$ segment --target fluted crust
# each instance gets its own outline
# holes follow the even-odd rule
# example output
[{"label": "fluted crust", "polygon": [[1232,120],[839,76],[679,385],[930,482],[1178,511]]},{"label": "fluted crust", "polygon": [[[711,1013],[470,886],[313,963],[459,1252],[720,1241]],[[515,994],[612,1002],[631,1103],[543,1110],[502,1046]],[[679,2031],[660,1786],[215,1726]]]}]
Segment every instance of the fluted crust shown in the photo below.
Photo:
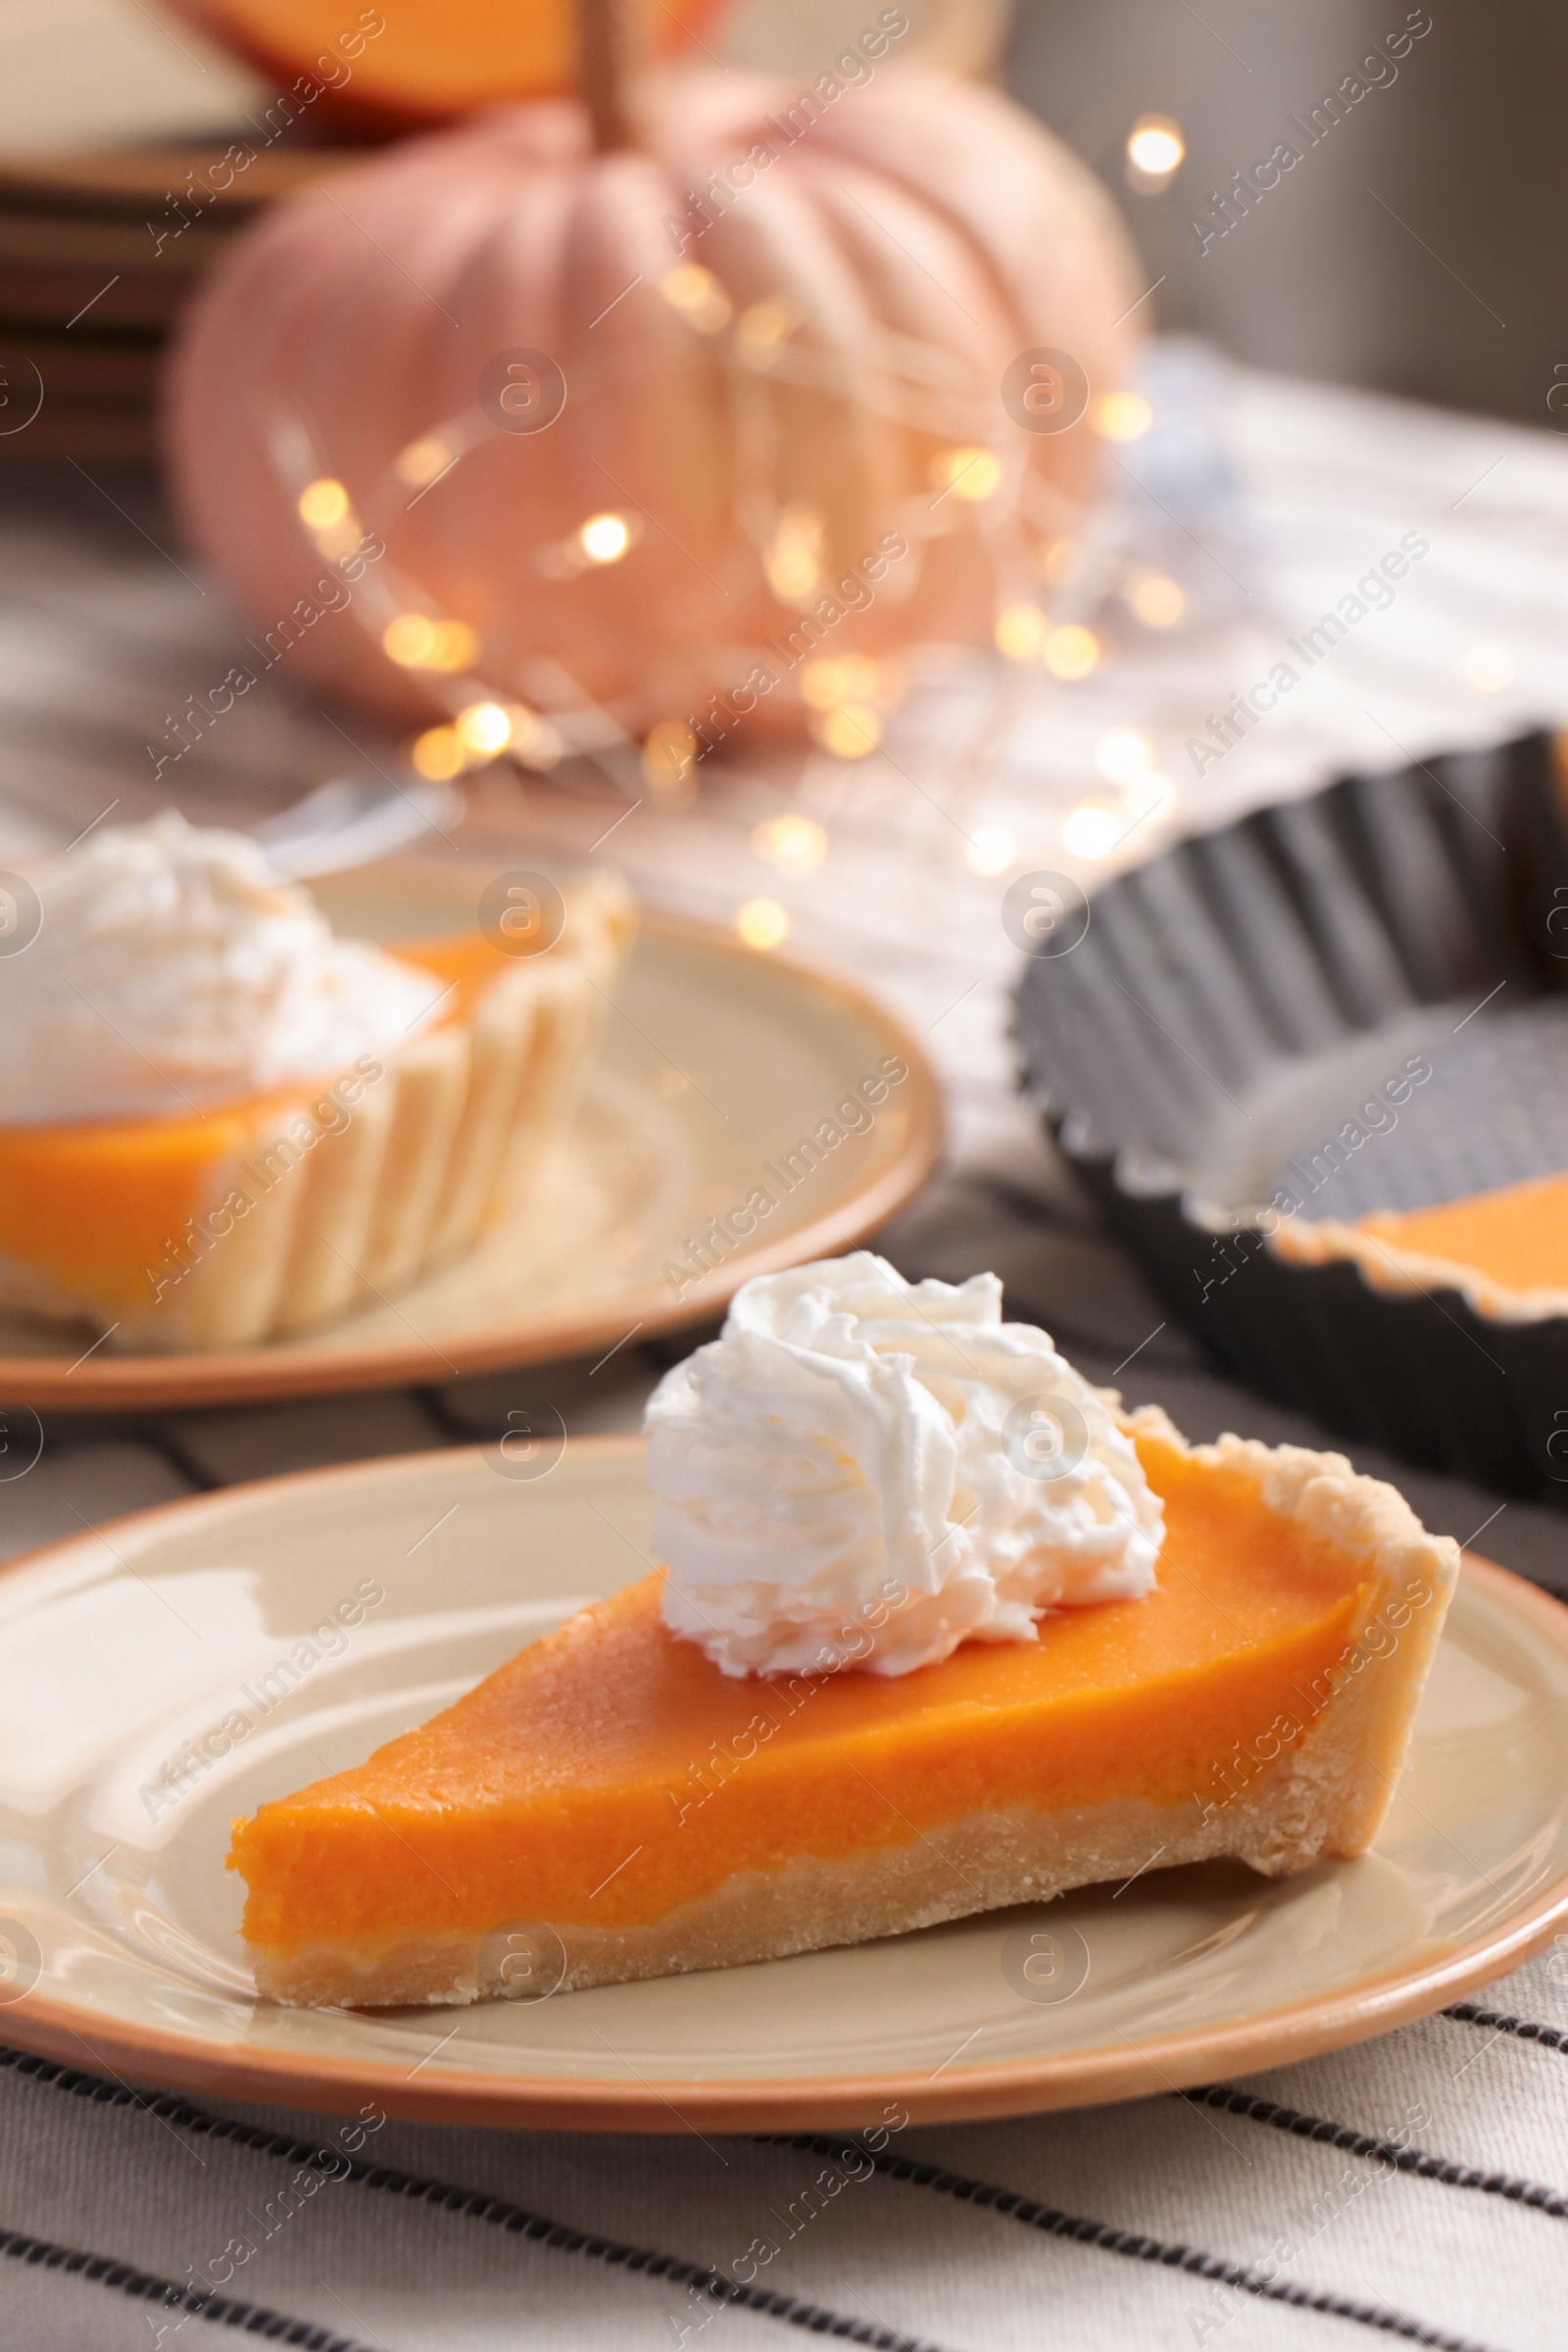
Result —
[{"label": "fluted crust", "polygon": [[[621,884],[598,877],[566,892],[565,929],[551,953],[515,962],[485,987],[468,1010],[410,1039],[393,1054],[268,1104],[242,1143],[210,1167],[190,1235],[140,1307],[68,1290],[42,1268],[0,1256],[0,1305],[44,1321],[88,1322],[109,1332],[113,1350],[180,1352],[248,1347],[317,1329],[360,1304],[385,1298],[466,1250],[523,1205],[547,1150],[567,1124],[589,1071],[633,925],[633,903]],[[315,1109],[331,1096],[335,1108],[328,1126]]]},{"label": "fluted crust", "polygon": [[1568,1291],[1544,1287],[1524,1291],[1511,1288],[1477,1268],[1412,1249],[1388,1236],[1344,1221],[1293,1219],[1283,1221],[1269,1243],[1278,1255],[1298,1266],[1323,1266],[1342,1260],[1355,1265],[1369,1288],[1385,1297],[1430,1296],[1434,1291],[1456,1290],[1478,1316],[1501,1323],[1527,1323],[1568,1316]]}]

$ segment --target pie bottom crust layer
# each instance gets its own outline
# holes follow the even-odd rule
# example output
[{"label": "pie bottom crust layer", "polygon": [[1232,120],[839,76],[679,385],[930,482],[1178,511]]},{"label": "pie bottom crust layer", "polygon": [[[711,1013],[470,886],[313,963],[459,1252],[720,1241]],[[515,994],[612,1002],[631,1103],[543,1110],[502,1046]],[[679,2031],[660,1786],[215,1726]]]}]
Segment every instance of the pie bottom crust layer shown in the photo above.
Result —
[{"label": "pie bottom crust layer", "polygon": [[[247,1347],[304,1332],[405,1289],[428,1270],[459,1257],[524,1204],[551,1146],[567,1124],[589,1071],[633,923],[630,898],[616,882],[599,879],[566,893],[566,927],[552,953],[508,963],[495,954],[452,986],[456,1001],[446,1017],[386,1054],[279,1096],[174,1123],[159,1178],[159,1125],[58,1131],[0,1130],[0,1308],[43,1322],[86,1323],[108,1333],[111,1350],[195,1351]],[[439,944],[407,956],[448,976]],[[138,1207],[128,1205],[131,1182],[143,1188]]]},{"label": "pie bottom crust layer", "polygon": [[[1343,1457],[1224,1438],[1217,1446],[1188,1448],[1157,1409],[1129,1417],[1157,1487],[1161,1466],[1190,1483],[1217,1480],[1308,1544],[1343,1558],[1353,1602],[1296,1734],[1257,1740],[1244,1757],[1216,1751],[1208,1781],[1173,1803],[1125,1796],[1057,1807],[1013,1802],[926,1823],[907,1838],[830,1858],[803,1850],[774,1868],[737,1870],[706,1893],[650,1921],[551,1918],[520,1879],[508,1915],[425,1935],[407,1920],[401,1932],[251,1941],[259,1991],[279,2003],[356,2007],[461,2004],[519,1990],[504,1925],[521,1931],[542,1991],[725,1967],[879,1937],[1158,1868],[1232,1857],[1272,1878],[1367,1849],[1388,1811],[1458,1566],[1457,1545],[1427,1534],[1395,1490],[1354,1473]],[[255,1822],[237,1824],[233,1863],[252,1884],[247,1926],[259,1926],[274,1866],[284,1875],[312,1836],[307,1817],[267,1829],[267,1807]],[[900,1708],[899,1678],[887,1679],[887,1709]]]},{"label": "pie bottom crust layer", "polygon": [[[582,1990],[595,1985],[724,1968],[891,1936],[1141,1874],[1160,1847],[1157,1868],[1219,1858],[1242,1860],[1271,1878],[1306,1867],[1330,1850],[1346,1799],[1341,1759],[1296,1757],[1264,1794],[1247,1798],[1232,1821],[1203,1823],[1199,1806],[1173,1811],[1127,1799],[1054,1816],[1024,1808],[971,1814],[906,1844],[833,1863],[808,1856],[775,1872],[738,1874],[712,1897],[683,1907],[649,1929],[563,1928],[559,1956],[554,1941],[531,1935],[526,1960],[542,1990]],[[494,1936],[450,1936],[386,1951],[338,1948],[255,1957],[258,1991],[282,2005],[365,2007],[464,2005],[481,1999],[518,1997],[514,1947]]]}]

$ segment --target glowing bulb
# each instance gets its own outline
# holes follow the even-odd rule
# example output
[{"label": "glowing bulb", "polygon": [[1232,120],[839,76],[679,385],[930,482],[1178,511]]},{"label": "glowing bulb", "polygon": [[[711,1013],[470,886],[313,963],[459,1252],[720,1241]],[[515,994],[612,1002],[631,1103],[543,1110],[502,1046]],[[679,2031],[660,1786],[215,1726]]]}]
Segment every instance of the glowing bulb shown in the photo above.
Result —
[{"label": "glowing bulb", "polygon": [[452,672],[472,668],[477,653],[477,638],[472,628],[461,620],[446,619],[435,622],[427,665],[443,671]]},{"label": "glowing bulb", "polygon": [[804,663],[801,674],[801,691],[804,699],[812,710],[827,710],[847,704],[869,701],[876,693],[879,681],[879,663],[863,655],[850,655],[837,660],[819,659]]},{"label": "glowing bulb", "polygon": [[1152,766],[1152,748],[1146,736],[1131,727],[1116,727],[1106,731],[1101,738],[1096,750],[1096,764],[1101,774],[1116,782],[1127,783]]},{"label": "glowing bulb", "polygon": [[513,732],[513,716],[503,706],[492,701],[469,706],[460,713],[455,723],[458,736],[466,751],[481,757],[492,757],[507,747]]},{"label": "glowing bulb", "polygon": [[763,564],[770,588],[779,601],[799,607],[808,599],[820,577],[820,559],[824,537],[821,519],[811,509],[793,504],[781,512]]},{"label": "glowing bulb", "polygon": [[1001,483],[1003,472],[1001,462],[990,450],[973,445],[947,450],[932,461],[931,477],[934,486],[944,493],[950,491],[961,500],[971,503],[981,503],[993,496]]},{"label": "glowing bulb", "polygon": [[453,671],[470,668],[477,653],[477,639],[468,624],[458,620],[435,620],[423,614],[410,613],[397,616],[384,629],[381,642],[388,657],[401,666]]},{"label": "glowing bulb", "polygon": [[1102,396],[1095,405],[1093,416],[1095,429],[1105,439],[1122,442],[1130,442],[1142,437],[1150,429],[1153,415],[1151,405],[1142,395],[1132,392],[1114,392]]},{"label": "glowing bulb", "polygon": [[314,530],[325,529],[341,522],[348,515],[350,505],[349,494],[341,481],[327,476],[311,483],[298,499],[298,513],[307,526]]},{"label": "glowing bulb", "polygon": [[631,542],[631,531],[623,517],[614,513],[604,513],[592,516],[580,526],[577,537],[580,548],[590,562],[601,564],[614,564],[624,556]]},{"label": "glowing bulb", "polygon": [[420,735],[413,745],[411,755],[412,764],[419,775],[433,781],[448,781],[460,774],[466,763],[465,750],[455,728],[444,725],[430,728]]},{"label": "glowing bulb", "polygon": [[1142,576],[1130,591],[1127,601],[1138,619],[1151,628],[1172,627],[1181,618],[1186,607],[1186,594],[1175,581],[1156,573],[1149,573]]},{"label": "glowing bulb", "polygon": [[789,933],[789,917],[779,902],[760,896],[748,901],[740,907],[735,918],[737,931],[745,944],[753,949],[768,951],[778,947]]},{"label": "glowing bulb", "polygon": [[1168,117],[1151,114],[1140,118],[1127,137],[1126,150],[1131,184],[1145,193],[1157,192],[1171,177],[1185,157],[1185,144],[1179,125]]},{"label": "glowing bulb", "polygon": [[382,646],[389,659],[400,665],[415,668],[426,666],[435,637],[435,625],[425,614],[409,613],[396,616],[382,631]]},{"label": "glowing bulb", "polygon": [[437,478],[452,461],[455,454],[441,438],[432,435],[419,438],[409,444],[400,452],[394,462],[394,469],[403,482],[413,488],[426,487]]},{"label": "glowing bulb", "polygon": [[1070,811],[1062,825],[1063,844],[1072,855],[1087,860],[1102,858],[1114,847],[1125,828],[1114,812],[1102,802],[1086,801]]},{"label": "glowing bulb", "polygon": [[1022,662],[1037,658],[1048,634],[1049,622],[1044,612],[1033,604],[1019,603],[1004,608],[997,617],[994,629],[995,641],[999,649],[1007,659]]},{"label": "glowing bulb", "polygon": [[736,332],[742,360],[754,368],[765,371],[777,363],[784,345],[800,321],[800,314],[793,305],[777,299],[767,299],[752,304],[742,313],[737,322]]},{"label": "glowing bulb", "polygon": [[1099,663],[1101,653],[1100,641],[1091,630],[1079,624],[1069,623],[1054,628],[1045,639],[1042,657],[1047,668],[1058,679],[1072,683],[1089,675]]},{"label": "glowing bulb", "polygon": [[1515,673],[1512,660],[1506,648],[1495,640],[1481,640],[1472,645],[1464,656],[1459,666],[1461,681],[1477,695],[1491,695],[1500,691],[1512,682]]},{"label": "glowing bulb", "polygon": [[848,760],[863,758],[875,750],[880,741],[882,729],[880,716],[874,710],[864,704],[852,704],[828,712],[820,719],[816,731],[823,746],[837,757]]},{"label": "glowing bulb", "polygon": [[788,873],[800,875],[815,870],[824,860],[827,849],[827,836],[820,824],[801,814],[789,813],[757,827],[750,838],[754,853]]},{"label": "glowing bulb", "polygon": [[770,586],[781,601],[793,604],[803,604],[815,586],[818,575],[815,559],[805,549],[775,546],[768,558],[766,567]]},{"label": "glowing bulb", "polygon": [[644,780],[655,794],[680,799],[692,775],[697,750],[697,739],[684,721],[666,720],[656,723],[648,732],[642,748],[642,772]]},{"label": "glowing bulb", "polygon": [[1004,870],[1013,861],[1015,847],[1012,837],[1001,827],[983,826],[971,838],[965,852],[966,862],[977,874],[994,875]]},{"label": "glowing bulb", "polygon": [[661,282],[661,290],[666,302],[700,332],[711,334],[719,331],[729,322],[732,313],[731,301],[715,276],[700,265],[685,262],[670,269]]}]

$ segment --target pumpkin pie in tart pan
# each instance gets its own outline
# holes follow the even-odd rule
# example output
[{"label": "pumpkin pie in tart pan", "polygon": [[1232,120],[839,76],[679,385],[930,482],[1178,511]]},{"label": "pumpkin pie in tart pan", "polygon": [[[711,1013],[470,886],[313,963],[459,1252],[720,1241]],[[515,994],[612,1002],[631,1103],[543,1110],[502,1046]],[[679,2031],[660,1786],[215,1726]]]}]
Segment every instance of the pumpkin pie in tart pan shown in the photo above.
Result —
[{"label": "pumpkin pie in tart pan", "polygon": [[1568,1171],[1412,1209],[1374,1211],[1354,1223],[1283,1224],[1274,1238],[1277,1250],[1297,1265],[1354,1262],[1370,1288],[1395,1296],[1428,1295],[1437,1288],[1457,1291],[1476,1314],[1495,1322],[1541,1321],[1568,1316]]},{"label": "pumpkin pie in tart pan", "polygon": [[996,1277],[913,1285],[862,1252],[754,1281],[737,1294],[721,1338],[668,1373],[649,1407],[654,1572],[541,1638],[421,1728],[235,1824],[230,1863],[248,1883],[244,1929],[262,1994],[291,2005],[460,2004],[510,1991],[519,1952],[556,1989],[710,1969],[872,1938],[1176,1864],[1232,1856],[1272,1877],[1367,1849],[1389,1807],[1457,1569],[1457,1546],[1424,1532],[1400,1497],[1336,1456],[1240,1442],[1189,1448],[1157,1410],[1128,1416],[1070,1369],[1042,1331],[1004,1322]]},{"label": "pumpkin pie in tart pan", "polygon": [[36,872],[37,935],[0,963],[0,1306],[40,1319],[96,1327],[113,1349],[195,1350],[243,1347],[320,1326],[368,1297],[394,1295],[522,1205],[542,1156],[575,1103],[631,926],[631,905],[617,884],[599,881],[565,898],[562,932],[548,953],[514,957],[479,933],[384,949],[338,937],[306,892],[273,876],[259,846],[242,835],[195,828],[172,811],[147,824],[105,830]]},{"label": "pumpkin pie in tart pan", "polygon": [[1073,952],[1031,956],[1017,991],[1015,1028],[1024,1079],[1067,1161],[1142,1262],[1168,1315],[1184,1323],[1221,1366],[1338,1432],[1507,1493],[1568,1499],[1568,797],[1560,738],[1538,735],[1490,751],[1439,757],[1401,773],[1354,777],[1191,840],[1101,888]]}]

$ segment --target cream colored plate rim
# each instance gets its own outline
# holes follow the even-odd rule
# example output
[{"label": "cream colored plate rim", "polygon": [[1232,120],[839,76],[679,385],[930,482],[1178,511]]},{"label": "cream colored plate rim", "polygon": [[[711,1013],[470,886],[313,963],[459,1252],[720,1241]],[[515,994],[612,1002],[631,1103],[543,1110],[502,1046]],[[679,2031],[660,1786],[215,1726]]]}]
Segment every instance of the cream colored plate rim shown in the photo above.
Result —
[{"label": "cream colored plate rim", "polygon": [[[765,961],[781,983],[875,1031],[907,1064],[908,1134],[900,1158],[840,1196],[830,1208],[776,1243],[744,1243],[722,1266],[689,1284],[678,1304],[664,1283],[643,1283],[598,1297],[591,1310],[562,1308],[442,1340],[442,1355],[459,1376],[586,1355],[620,1341],[637,1324],[650,1337],[715,1318],[743,1281],[799,1263],[843,1252],[898,1213],[917,1194],[939,1156],[944,1137],[940,1092],[930,1061],[916,1038],[880,1001],[849,979],[795,956],[771,952]],[[208,1354],[90,1354],[69,1366],[62,1357],[0,1356],[0,1402],[42,1410],[132,1410],[276,1399],[428,1383],[432,1348],[425,1338],[405,1343],[295,1348],[286,1343]],[[654,938],[698,949],[723,962],[758,963],[759,954],[714,926],[644,907],[640,930]]]},{"label": "cream colored plate rim", "polygon": [[[1430,1941],[1403,1961],[1323,1993],[1199,2028],[1047,2057],[923,2073],[901,2070],[764,2080],[579,2080],[448,2069],[423,2081],[375,2060],[314,2054],[305,2062],[254,2045],[240,2051],[204,2035],[122,2023],[106,2030],[100,2012],[40,1988],[0,2013],[0,2039],[70,2064],[87,2063],[154,2084],[328,2111],[348,2110],[371,2095],[396,2117],[504,2127],[664,2132],[853,2127],[897,2101],[914,2122],[973,2120],[1115,2102],[1283,2065],[1370,2037],[1441,2008],[1523,1963],[1568,1922],[1567,1872],[1553,1875],[1474,1937],[1434,1950]],[[298,1500],[308,1508],[330,1489],[365,1492],[429,1476],[433,1457],[424,1454],[260,1481],[137,1513],[96,1532],[118,1553],[177,1533],[219,1536],[226,1523],[258,1503]],[[1459,1591],[1487,1626],[1548,1654],[1555,1670],[1568,1674],[1568,1608],[1494,1562],[1466,1553]],[[607,1437],[572,1440],[573,1454],[604,1472],[622,1471],[641,1449],[640,1438]],[[0,1577],[59,1561],[67,1576],[87,1539],[78,1536],[7,1563]],[[479,1469],[484,1449],[463,1447],[433,1458],[458,1477]],[[863,1950],[892,1952],[904,1938]]]}]

